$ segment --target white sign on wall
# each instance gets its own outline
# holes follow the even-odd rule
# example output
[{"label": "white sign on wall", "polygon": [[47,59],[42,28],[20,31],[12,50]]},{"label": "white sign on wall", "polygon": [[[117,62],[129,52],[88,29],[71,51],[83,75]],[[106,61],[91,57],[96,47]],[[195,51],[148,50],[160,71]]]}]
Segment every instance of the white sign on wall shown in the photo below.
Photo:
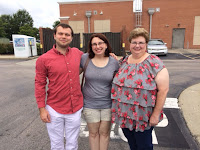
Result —
[{"label": "white sign on wall", "polygon": [[142,12],[142,1],[144,0],[133,0],[133,10],[134,14],[136,12]]}]

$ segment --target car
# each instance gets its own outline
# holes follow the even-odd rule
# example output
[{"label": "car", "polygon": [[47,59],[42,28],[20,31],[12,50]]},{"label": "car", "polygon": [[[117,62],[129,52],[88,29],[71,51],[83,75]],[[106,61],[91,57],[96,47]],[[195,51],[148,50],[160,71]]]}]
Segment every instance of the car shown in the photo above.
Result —
[{"label": "car", "polygon": [[159,39],[150,39],[147,45],[147,51],[149,54],[162,55],[167,55],[168,51],[168,49],[166,45],[168,43],[164,43],[163,40]]}]

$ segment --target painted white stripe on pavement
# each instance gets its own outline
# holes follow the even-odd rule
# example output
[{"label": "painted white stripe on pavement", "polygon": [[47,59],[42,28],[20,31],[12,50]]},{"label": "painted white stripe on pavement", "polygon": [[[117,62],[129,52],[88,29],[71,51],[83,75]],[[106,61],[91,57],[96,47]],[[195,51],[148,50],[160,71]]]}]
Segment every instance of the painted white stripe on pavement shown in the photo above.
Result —
[{"label": "painted white stripe on pavement", "polygon": [[[127,140],[122,131],[120,127],[114,123],[115,124],[112,124],[110,136],[111,139],[121,139],[126,142],[127,142]],[[164,108],[172,108],[179,109],[178,104],[178,99],[176,98],[166,98],[166,102],[165,103]],[[89,135],[89,131],[87,130],[86,129],[87,124],[84,119],[81,119],[80,136],[81,137],[88,137]],[[163,120],[155,127],[166,127],[168,124],[168,120],[166,115],[164,113]],[[156,135],[155,130],[152,131],[152,136],[153,144],[158,144],[158,141]]]},{"label": "painted white stripe on pavement", "polygon": [[166,98],[166,99],[165,103],[164,108],[175,108],[179,109],[178,103],[178,99],[176,98]]},{"label": "painted white stripe on pavement", "polygon": [[154,144],[158,144],[158,142],[155,132],[155,130],[153,128],[152,135],[152,143]]}]

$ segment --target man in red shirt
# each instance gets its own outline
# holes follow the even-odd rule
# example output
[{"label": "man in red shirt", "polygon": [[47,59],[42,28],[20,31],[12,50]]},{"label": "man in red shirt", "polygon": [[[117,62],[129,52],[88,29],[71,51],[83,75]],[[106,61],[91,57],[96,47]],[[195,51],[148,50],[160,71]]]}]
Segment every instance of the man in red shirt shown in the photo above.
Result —
[{"label": "man in red shirt", "polygon": [[[47,128],[51,143],[51,149],[62,150],[78,150],[78,139],[80,127],[81,119],[81,113],[83,105],[83,96],[81,92],[79,77],[79,69],[81,57],[83,53],[76,48],[70,48],[69,45],[71,43],[73,36],[73,30],[69,25],[65,24],[59,24],[54,30],[54,38],[56,42],[52,49],[47,52],[38,58],[36,64],[35,89],[35,95],[37,103],[40,113],[40,117],[42,121],[46,123]],[[48,80],[48,87],[47,94],[45,88],[47,84],[47,78]],[[64,147],[64,135],[65,134],[66,144]],[[45,103],[45,101],[47,95],[47,99]]]}]

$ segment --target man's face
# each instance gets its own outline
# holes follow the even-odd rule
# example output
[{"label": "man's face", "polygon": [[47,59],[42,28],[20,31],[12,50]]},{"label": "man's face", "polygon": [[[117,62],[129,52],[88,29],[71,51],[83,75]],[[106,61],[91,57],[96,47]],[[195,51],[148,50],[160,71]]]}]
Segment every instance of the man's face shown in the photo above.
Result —
[{"label": "man's face", "polygon": [[60,26],[57,28],[57,31],[55,35],[54,33],[54,38],[56,42],[56,47],[59,48],[59,47],[62,48],[67,48],[71,42],[72,40],[71,29],[69,28],[64,28]]}]

